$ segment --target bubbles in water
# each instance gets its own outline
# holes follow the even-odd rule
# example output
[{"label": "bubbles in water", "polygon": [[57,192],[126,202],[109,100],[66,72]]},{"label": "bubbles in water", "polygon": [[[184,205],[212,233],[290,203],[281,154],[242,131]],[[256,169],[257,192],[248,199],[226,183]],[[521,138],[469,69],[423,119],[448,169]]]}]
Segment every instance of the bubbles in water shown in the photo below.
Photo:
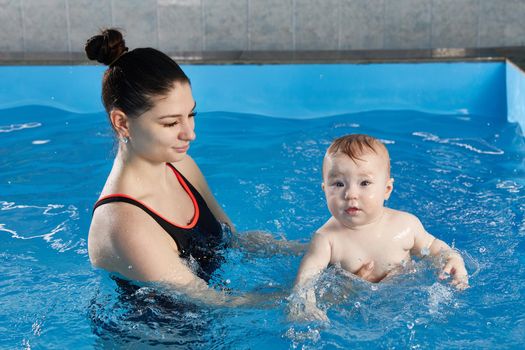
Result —
[{"label": "bubbles in water", "polygon": [[479,248],[479,252],[482,254],[484,254],[486,252],[486,248],[483,246]]},{"label": "bubbles in water", "polygon": [[406,325],[409,330],[412,330],[414,327],[414,323],[412,322],[407,322],[407,323]]}]

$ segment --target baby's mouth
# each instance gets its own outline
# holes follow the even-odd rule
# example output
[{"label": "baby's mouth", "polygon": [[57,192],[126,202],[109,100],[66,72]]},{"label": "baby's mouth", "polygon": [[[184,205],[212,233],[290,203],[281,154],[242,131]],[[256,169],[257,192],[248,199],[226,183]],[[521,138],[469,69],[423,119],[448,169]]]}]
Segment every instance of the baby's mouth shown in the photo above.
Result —
[{"label": "baby's mouth", "polygon": [[351,215],[353,214],[357,214],[358,213],[360,209],[356,207],[349,207],[344,211],[347,213]]}]

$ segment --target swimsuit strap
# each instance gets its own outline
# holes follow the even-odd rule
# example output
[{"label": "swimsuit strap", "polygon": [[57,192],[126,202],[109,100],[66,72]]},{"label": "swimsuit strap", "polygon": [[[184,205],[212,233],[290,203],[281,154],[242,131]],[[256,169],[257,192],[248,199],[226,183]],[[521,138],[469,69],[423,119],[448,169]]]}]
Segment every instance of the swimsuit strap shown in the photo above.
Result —
[{"label": "swimsuit strap", "polygon": [[115,194],[113,195],[106,196],[97,201],[94,207],[93,211],[100,206],[106,204],[116,202],[124,202],[135,206],[140,208],[153,218],[158,224],[168,232],[172,232],[174,230],[186,229],[190,229],[195,225],[181,226],[177,225],[167,220],[156,212],[147,206],[143,203],[129,196],[121,194]]}]

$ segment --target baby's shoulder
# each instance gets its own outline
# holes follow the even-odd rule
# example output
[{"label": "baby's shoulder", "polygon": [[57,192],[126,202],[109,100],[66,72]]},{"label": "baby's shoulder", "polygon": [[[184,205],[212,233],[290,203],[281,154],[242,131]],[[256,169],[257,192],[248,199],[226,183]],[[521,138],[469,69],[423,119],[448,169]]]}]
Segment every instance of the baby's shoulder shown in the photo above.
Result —
[{"label": "baby's shoulder", "polygon": [[341,230],[340,224],[335,218],[331,217],[327,222],[317,229],[317,230],[313,236],[317,236],[330,240]]},{"label": "baby's shoulder", "polygon": [[386,223],[390,225],[403,224],[401,225],[420,226],[421,224],[419,218],[415,215],[411,213],[404,211],[389,208],[385,208],[386,212],[386,219],[387,217]]}]

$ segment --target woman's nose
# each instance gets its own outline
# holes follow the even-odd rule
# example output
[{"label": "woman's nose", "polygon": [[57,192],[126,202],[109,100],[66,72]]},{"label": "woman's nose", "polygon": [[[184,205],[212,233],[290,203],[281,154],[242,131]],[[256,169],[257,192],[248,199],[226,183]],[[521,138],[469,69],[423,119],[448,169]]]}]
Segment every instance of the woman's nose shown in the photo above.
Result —
[{"label": "woman's nose", "polygon": [[195,139],[196,135],[194,129],[194,124],[191,120],[187,120],[183,122],[181,133],[181,138],[188,141],[192,141]]}]

